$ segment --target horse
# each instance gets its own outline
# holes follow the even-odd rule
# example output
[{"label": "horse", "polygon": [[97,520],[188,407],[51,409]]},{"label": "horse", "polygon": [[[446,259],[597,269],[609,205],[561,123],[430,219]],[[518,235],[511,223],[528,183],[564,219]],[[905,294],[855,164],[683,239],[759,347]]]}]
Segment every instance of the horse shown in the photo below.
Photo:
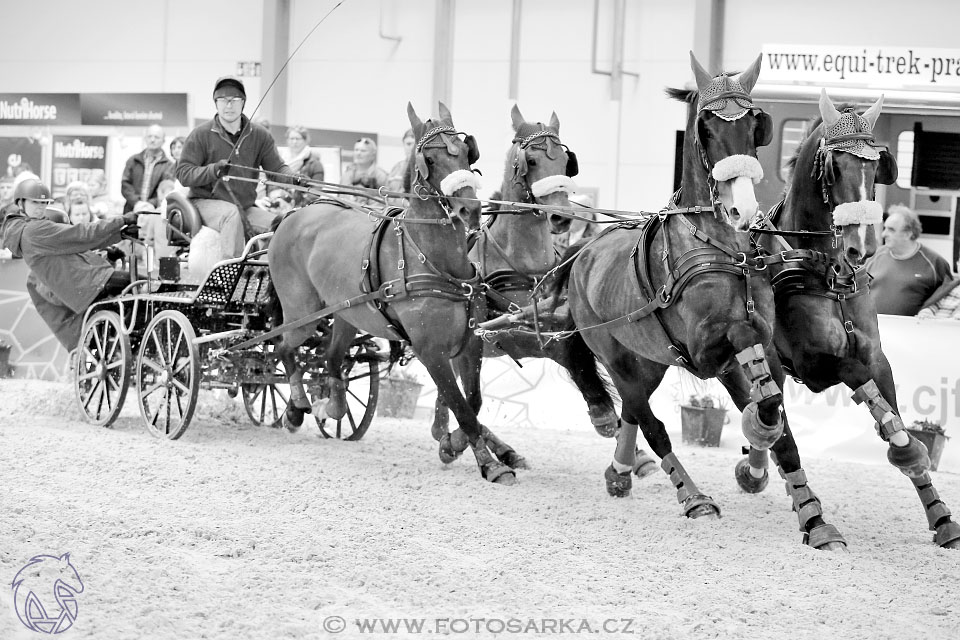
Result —
[{"label": "horse", "polygon": [[[491,318],[515,311],[532,299],[535,286],[558,262],[551,235],[569,229],[571,217],[550,214],[534,209],[523,209],[517,211],[493,212],[481,230],[468,258],[477,265],[486,288],[487,317]],[[577,188],[572,178],[578,174],[578,162],[575,154],[560,141],[560,122],[555,112],[547,123],[526,121],[516,104],[510,113],[515,136],[506,155],[500,200],[518,203],[569,206],[568,195]],[[457,359],[456,369],[467,373],[464,383],[467,398],[478,413],[482,402],[479,385],[482,357],[550,358],[566,369],[587,403],[590,420],[601,434],[611,437],[618,424],[618,417],[607,386],[595,370],[574,368],[568,341],[551,341],[542,347],[537,335],[529,331],[506,330],[487,333],[483,340],[476,336]],[[448,434],[448,410],[438,395],[431,432],[440,445],[440,460],[450,463],[466,448],[466,439],[458,432]],[[511,466],[522,464],[513,450],[494,437],[494,455]]]},{"label": "horse", "polygon": [[[642,221],[619,224],[567,250],[551,291],[558,300],[565,290],[570,309],[569,340],[583,341],[588,348],[576,352],[589,354],[578,366],[596,367],[599,360],[608,371],[622,399],[621,424],[613,461],[604,473],[608,494],[618,497],[629,495],[638,427],[674,484],[683,515],[692,518],[720,516],[719,504],[699,489],[675,453],[663,424],[653,413],[648,400],[671,365],[684,366],[700,378],[717,377],[743,412],[742,429],[750,444],[764,451],[789,433],[782,404],[782,369],[772,343],[774,313],[772,288],[757,262],[747,234],[736,229],[752,219],[759,207],[752,188],[763,176],[755,151],[772,138],[772,118],[754,105],[750,93],[758,77],[761,57],[738,76],[723,73],[712,78],[690,53],[697,91],[667,89],[668,96],[688,103],[681,188],[670,207]],[[832,542],[828,524],[817,532]]]},{"label": "horse", "polygon": [[[775,296],[774,341],[784,367],[816,394],[843,382],[852,390],[855,403],[864,404],[876,422],[877,433],[889,444],[887,460],[910,478],[920,498],[936,543],[941,547],[960,548],[960,529],[934,487],[928,470],[930,463],[925,446],[906,431],[899,413],[893,374],[881,347],[876,308],[869,291],[869,278],[863,263],[878,247],[873,225],[882,224],[882,207],[874,200],[875,184],[894,184],[898,170],[893,156],[874,140],[873,128],[882,109],[882,97],[861,115],[845,104],[840,111],[823,90],[820,97],[820,115],[790,161],[792,176],[785,199],[753,223],[755,238],[765,250]],[[802,492],[807,480],[795,448],[773,447],[772,453],[790,492]],[[749,457],[740,461],[734,472],[742,488],[752,493],[761,490],[766,484],[755,480],[766,467],[767,453],[751,450]]]},{"label": "horse", "polygon": [[475,304],[479,291],[479,279],[467,256],[467,229],[477,229],[480,222],[480,202],[475,198],[478,181],[470,167],[480,158],[475,139],[458,131],[446,106],[440,103],[439,118],[422,121],[409,103],[407,113],[417,141],[406,179],[414,195],[408,208],[389,215],[367,215],[378,220],[373,230],[344,206],[319,202],[294,211],[278,224],[269,247],[268,261],[281,321],[285,322],[277,349],[291,385],[291,397],[283,421],[295,427],[302,423],[304,413],[312,410],[294,354],[297,347],[313,336],[320,317],[333,317],[323,356],[330,398],[323,410],[329,418],[340,419],[346,412],[345,388],[340,376],[343,357],[358,330],[393,341],[407,340],[431,376],[440,395],[451,408],[474,453],[483,479],[501,484],[515,483],[513,470],[493,458],[482,435],[482,426],[458,387],[450,360],[462,349],[475,322]]}]

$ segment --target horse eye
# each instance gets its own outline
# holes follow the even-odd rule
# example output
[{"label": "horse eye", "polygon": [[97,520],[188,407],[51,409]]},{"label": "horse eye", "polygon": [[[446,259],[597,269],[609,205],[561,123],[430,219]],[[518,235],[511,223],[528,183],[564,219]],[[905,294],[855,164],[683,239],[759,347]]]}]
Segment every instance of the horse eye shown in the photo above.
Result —
[{"label": "horse eye", "polygon": [[532,158],[528,158],[527,163],[529,167],[533,167],[538,165],[536,159]]},{"label": "horse eye", "polygon": [[434,165],[435,163],[434,159],[428,156],[426,158],[427,165]]}]

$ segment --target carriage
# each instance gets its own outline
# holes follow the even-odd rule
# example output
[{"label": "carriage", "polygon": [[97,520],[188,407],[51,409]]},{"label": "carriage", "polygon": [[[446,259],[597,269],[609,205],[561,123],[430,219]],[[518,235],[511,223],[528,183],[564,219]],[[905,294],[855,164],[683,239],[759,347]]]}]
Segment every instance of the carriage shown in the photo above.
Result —
[{"label": "carriage", "polygon": [[[250,238],[240,257],[218,262],[201,282],[190,283],[173,274],[157,280],[136,279],[136,257],[131,257],[131,283],[119,296],[95,302],[85,313],[80,343],[73,367],[75,394],[81,411],[89,422],[109,427],[121,413],[128,391],[133,391],[144,425],[154,436],[177,440],[191,423],[200,389],[223,389],[232,397],[241,396],[245,410],[254,424],[280,427],[290,396],[286,375],[272,344],[263,338],[275,323],[270,308],[270,276],[265,249],[258,248],[273,234],[269,233]],[[379,375],[391,358],[369,334],[359,334],[351,343],[340,372],[348,388],[347,413],[339,420],[313,416],[323,437],[350,440],[360,440],[373,421],[379,390]],[[321,354],[329,334],[329,321],[319,320],[316,335],[299,348],[298,357],[304,369],[304,383],[312,403],[318,408],[329,394]],[[185,197],[171,196],[168,209],[171,243],[185,245],[200,226],[199,216]]]}]

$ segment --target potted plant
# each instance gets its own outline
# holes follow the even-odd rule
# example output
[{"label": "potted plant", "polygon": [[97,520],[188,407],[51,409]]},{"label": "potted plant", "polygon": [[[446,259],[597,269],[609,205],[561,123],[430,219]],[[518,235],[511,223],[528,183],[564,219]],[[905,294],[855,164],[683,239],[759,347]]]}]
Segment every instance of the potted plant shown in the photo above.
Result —
[{"label": "potted plant", "polygon": [[930,471],[936,471],[946,440],[950,438],[945,435],[945,431],[940,423],[924,419],[915,421],[907,427],[908,431],[925,445],[928,451],[931,462]]},{"label": "potted plant", "polygon": [[385,417],[404,418],[413,418],[416,407],[423,385],[413,371],[409,371],[404,367],[390,368],[387,374],[381,381],[376,411],[378,415]]},{"label": "potted plant", "polygon": [[681,405],[681,416],[682,438],[684,443],[697,444],[701,446],[718,447],[723,426],[729,421],[726,403],[721,397],[710,394],[693,394],[688,397],[686,403]]}]

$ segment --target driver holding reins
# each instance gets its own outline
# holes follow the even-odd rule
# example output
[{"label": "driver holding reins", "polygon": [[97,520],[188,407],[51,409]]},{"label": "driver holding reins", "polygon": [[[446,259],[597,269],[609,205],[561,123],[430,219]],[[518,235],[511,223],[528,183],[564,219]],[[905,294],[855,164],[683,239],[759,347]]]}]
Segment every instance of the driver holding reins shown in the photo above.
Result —
[{"label": "driver holding reins", "polygon": [[298,176],[283,161],[272,136],[267,129],[249,120],[243,113],[246,97],[244,85],[239,79],[228,76],[217,79],[213,93],[217,114],[213,119],[198,126],[187,136],[176,170],[176,178],[185,186],[190,188],[190,198],[204,224],[220,233],[221,259],[240,256],[246,241],[245,227],[249,227],[250,236],[268,231],[277,215],[255,206],[256,182],[226,179],[229,175],[257,179],[261,168],[268,172],[268,179],[277,180],[276,173]]}]

